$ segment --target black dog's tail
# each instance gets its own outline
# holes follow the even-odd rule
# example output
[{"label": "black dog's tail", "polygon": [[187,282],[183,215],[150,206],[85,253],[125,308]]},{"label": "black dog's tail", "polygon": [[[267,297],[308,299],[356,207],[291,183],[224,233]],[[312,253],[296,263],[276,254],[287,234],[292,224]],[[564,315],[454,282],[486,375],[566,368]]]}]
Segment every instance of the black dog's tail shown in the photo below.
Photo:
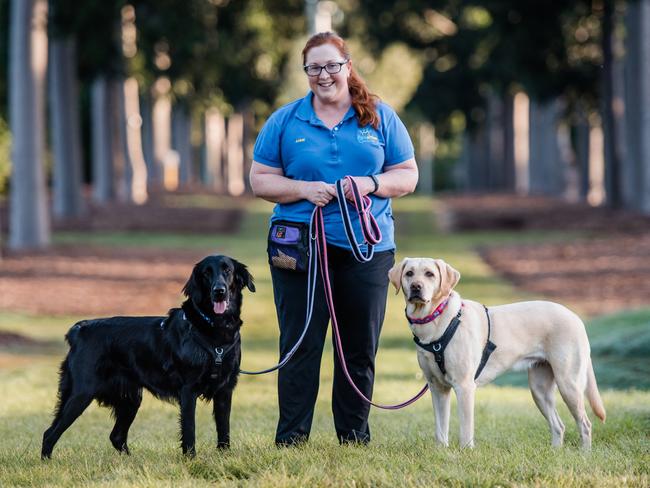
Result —
[{"label": "black dog's tail", "polygon": [[59,420],[63,409],[72,391],[72,376],[69,367],[69,354],[63,361],[60,366],[59,373],[59,383],[57,397],[57,402],[54,411],[55,422]]},{"label": "black dog's tail", "polygon": [[57,397],[57,401],[54,412],[55,420],[58,420],[66,403],[72,392],[72,376],[69,365],[70,358],[75,352],[78,341],[78,335],[81,327],[85,325],[86,321],[80,321],[71,327],[65,336],[65,340],[70,345],[70,350],[61,364],[59,370],[59,381]]}]

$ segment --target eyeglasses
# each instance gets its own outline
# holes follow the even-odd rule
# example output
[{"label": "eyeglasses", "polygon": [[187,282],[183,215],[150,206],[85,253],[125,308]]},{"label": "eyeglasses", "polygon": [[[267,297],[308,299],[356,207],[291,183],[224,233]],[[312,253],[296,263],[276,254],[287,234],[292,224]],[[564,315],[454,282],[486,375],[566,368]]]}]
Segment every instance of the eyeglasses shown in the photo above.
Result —
[{"label": "eyeglasses", "polygon": [[350,60],[347,60],[343,62],[331,62],[321,66],[319,65],[308,65],[302,66],[306,74],[311,77],[315,77],[320,75],[323,69],[330,74],[335,74],[340,72],[343,65],[347,64]]}]

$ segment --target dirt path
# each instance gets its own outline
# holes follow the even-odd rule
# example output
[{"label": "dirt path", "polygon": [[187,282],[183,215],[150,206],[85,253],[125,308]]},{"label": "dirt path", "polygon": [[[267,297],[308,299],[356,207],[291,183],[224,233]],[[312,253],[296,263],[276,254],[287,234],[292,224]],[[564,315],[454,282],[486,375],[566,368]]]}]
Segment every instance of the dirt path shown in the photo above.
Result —
[{"label": "dirt path", "polygon": [[443,220],[455,230],[473,230],[517,229],[526,230],[578,230],[587,232],[590,237],[565,243],[514,245],[484,248],[480,250],[482,257],[490,266],[517,286],[539,297],[559,301],[590,315],[600,315],[637,307],[650,306],[650,217],[540,198],[527,199],[511,196],[480,196],[476,197],[451,197],[443,200]]}]

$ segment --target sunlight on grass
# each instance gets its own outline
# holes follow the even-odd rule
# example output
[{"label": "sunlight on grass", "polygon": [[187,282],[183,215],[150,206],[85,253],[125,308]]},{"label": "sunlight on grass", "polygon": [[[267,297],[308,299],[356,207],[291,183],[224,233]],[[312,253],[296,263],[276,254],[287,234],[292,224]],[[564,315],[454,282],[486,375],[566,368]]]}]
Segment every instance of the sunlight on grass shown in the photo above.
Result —
[{"label": "sunlight on grass", "polygon": [[[458,419],[452,403],[451,447],[443,450],[433,442],[434,418],[429,396],[401,411],[371,410],[372,444],[366,448],[337,446],[331,414],[332,348],[328,339],[322,363],[321,383],[310,443],[299,449],[276,449],[272,443],[277,418],[276,373],[257,377],[241,377],[234,396],[232,420],[232,450],[218,453],[210,406],[200,403],[197,412],[197,457],[191,461],[181,457],[178,439],[178,407],[160,402],[147,393],[130,435],[131,456],[119,456],[107,440],[112,424],[108,410],[92,405],[61,439],[50,462],[42,463],[38,457],[42,433],[50,422],[56,396],[58,366],[66,350],[62,335],[79,317],[46,317],[0,312],[0,330],[17,332],[50,345],[52,349],[1,350],[0,361],[0,486],[267,486],[271,487],[306,486],[649,486],[650,442],[650,392],[632,389],[602,390],[608,418],[604,425],[594,420],[594,449],[588,454],[580,450],[576,428],[562,401],[558,410],[567,427],[566,448],[550,449],[548,430],[527,389],[492,385],[477,391],[475,450],[458,449]],[[238,233],[230,235],[203,235],[111,233],[93,234],[61,233],[54,236],[57,243],[164,248],[193,248],[229,254],[246,263],[255,277],[257,293],[244,296],[243,367],[252,370],[276,363],[278,330],[265,251],[268,218],[273,206],[266,201],[243,201],[248,214]],[[566,233],[493,232],[442,234],[435,227],[435,201],[421,197],[401,199],[395,203],[397,259],[407,256],[444,257],[463,274],[458,291],[488,305],[529,298],[490,270],[476,253],[477,246],[574,238]],[[377,363],[374,399],[382,403],[399,402],[414,394],[424,383],[404,314],[404,301],[391,290]],[[616,356],[635,359],[639,353],[647,364],[650,309],[594,320],[589,326],[598,377],[608,372],[598,370],[599,361]],[[176,199],[174,204],[226,208],[236,204],[208,196]]]}]

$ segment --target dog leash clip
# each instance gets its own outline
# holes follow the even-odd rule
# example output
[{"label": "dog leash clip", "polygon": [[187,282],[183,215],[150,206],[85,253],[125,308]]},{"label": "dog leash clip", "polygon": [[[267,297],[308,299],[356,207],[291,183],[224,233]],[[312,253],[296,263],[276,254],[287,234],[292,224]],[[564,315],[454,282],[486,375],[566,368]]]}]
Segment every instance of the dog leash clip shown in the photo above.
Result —
[{"label": "dog leash clip", "polygon": [[215,365],[220,366],[222,366],[221,365],[223,361],[223,357],[224,349],[221,347],[216,347],[215,350],[215,356],[216,354],[215,361]]}]

